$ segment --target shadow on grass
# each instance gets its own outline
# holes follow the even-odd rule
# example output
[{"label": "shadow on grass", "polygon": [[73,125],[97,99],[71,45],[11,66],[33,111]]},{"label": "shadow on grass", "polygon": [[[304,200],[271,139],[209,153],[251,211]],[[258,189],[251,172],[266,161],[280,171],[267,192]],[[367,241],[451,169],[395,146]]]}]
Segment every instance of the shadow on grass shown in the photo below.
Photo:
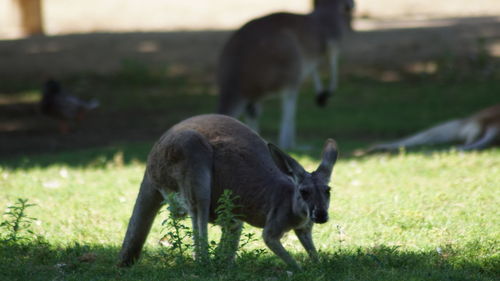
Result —
[{"label": "shadow on grass", "polygon": [[[20,40],[0,40],[0,72],[5,79],[0,79],[0,157],[23,156],[31,154],[60,152],[65,150],[107,146],[136,141],[154,141],[171,125],[189,116],[215,111],[216,98],[214,74],[217,54],[231,32],[225,31],[208,31],[180,32],[93,34],[33,37]],[[496,17],[479,17],[432,20],[419,27],[385,26],[378,30],[358,32],[349,37],[343,54],[341,86],[325,110],[317,110],[311,85],[303,85],[298,108],[297,131],[307,144],[318,142],[320,147],[326,137],[345,138],[351,143],[369,142],[399,137],[444,120],[465,116],[481,108],[498,102],[500,67],[499,57],[495,55],[500,24]],[[37,102],[40,97],[40,87],[49,74],[59,79],[69,92],[83,98],[99,98],[102,106],[88,117],[76,133],[68,136],[58,136],[56,123],[37,114]],[[261,120],[262,130],[267,139],[275,141],[280,119],[279,102],[275,100],[264,106],[264,114]],[[87,165],[86,158],[80,163],[68,160],[69,165]],[[140,48],[151,45],[156,47],[146,52]]]},{"label": "shadow on grass", "polygon": [[[100,168],[108,166],[123,166],[135,163],[140,163],[144,164],[150,151],[156,140],[151,141],[133,142],[112,145],[94,148],[61,151],[56,153],[44,153],[32,155],[12,157],[0,159],[0,167],[7,169],[27,169],[54,166],[65,166],[81,168]],[[305,157],[316,161],[320,160],[321,153],[325,139],[313,139],[307,140],[307,145],[288,151],[293,156],[299,159]],[[340,140],[341,148],[341,160],[349,159],[354,157],[352,153],[356,148],[367,144],[362,142],[344,139]]]},{"label": "shadow on grass", "polygon": [[8,169],[28,169],[38,167],[46,167],[54,165],[86,168],[86,167],[97,168],[105,167],[109,165],[122,166],[134,163],[144,163],[151,148],[154,142],[141,142],[115,145],[96,148],[64,151],[56,153],[45,153],[29,156],[25,156],[0,159],[0,167]]},{"label": "shadow on grass", "polygon": [[224,269],[216,269],[191,262],[176,264],[163,258],[159,250],[146,251],[140,261],[131,268],[116,268],[118,248],[105,246],[76,244],[65,247],[57,247],[42,243],[26,244],[4,244],[0,245],[0,274],[3,280],[174,280],[399,280],[495,280],[498,276],[499,261],[492,257],[469,257],[464,253],[449,250],[444,246],[442,252],[432,251],[402,251],[397,248],[382,245],[374,248],[355,248],[351,250],[338,249],[332,253],[321,253],[319,262],[312,262],[303,255],[297,256],[303,267],[302,271],[293,273],[275,256],[268,253],[257,257],[251,254],[238,257],[236,264]]},{"label": "shadow on grass", "polygon": [[[81,168],[100,168],[112,166],[119,167],[134,164],[145,164],[148,155],[156,139],[151,141],[133,142],[112,145],[95,148],[62,151],[57,153],[45,153],[27,156],[0,159],[0,167],[7,169],[28,169],[38,167],[61,166],[65,166]],[[399,157],[402,153],[406,155],[417,154],[430,156],[436,153],[448,153],[456,151],[453,146],[442,145],[432,146],[425,146],[399,151],[368,153],[363,149],[359,149],[368,147],[369,143],[361,140],[345,138],[336,138],[339,144],[339,149],[340,153],[339,160],[361,159],[375,157]],[[322,150],[326,137],[322,138],[308,139],[302,142],[308,144],[288,152],[297,159],[307,158],[319,163]],[[483,151],[495,150],[499,148],[493,147]],[[473,153],[471,152],[461,152],[464,153]]]},{"label": "shadow on grass", "polygon": [[[122,153],[125,165],[131,161],[144,161],[153,143],[172,125],[190,116],[212,112],[215,107],[216,98],[204,81],[191,80],[184,76],[167,78],[149,72],[145,74],[141,67],[129,66],[120,74],[113,76],[99,76],[93,75],[65,80],[69,88],[81,93],[90,92],[99,98],[102,105],[85,120],[77,130],[67,135],[59,135],[56,129],[57,122],[37,115],[34,102],[18,102],[0,106],[0,165],[10,168],[56,165],[83,166],[101,165],[114,160],[117,153]],[[472,77],[459,82],[449,83],[429,77],[391,82],[386,82],[360,76],[350,76],[343,80],[342,88],[325,109],[317,109],[313,91],[305,91],[299,97],[299,106],[297,116],[297,127],[298,149],[291,151],[297,155],[304,155],[317,159],[326,138],[334,138],[339,142],[341,159],[347,157],[356,149],[365,148],[372,143],[397,139],[443,121],[468,115],[480,109],[498,102],[497,94],[500,89],[500,84],[497,79],[490,78],[483,80]],[[260,121],[262,134],[267,141],[276,142],[281,116],[280,110],[272,110],[280,107],[280,100],[275,98],[264,101],[263,112]],[[10,86],[14,92],[12,96],[22,93],[15,89],[18,82]],[[4,98],[10,102],[17,101],[8,93]],[[131,83],[129,77],[143,77]],[[304,85],[304,89],[311,89],[310,85]]]}]

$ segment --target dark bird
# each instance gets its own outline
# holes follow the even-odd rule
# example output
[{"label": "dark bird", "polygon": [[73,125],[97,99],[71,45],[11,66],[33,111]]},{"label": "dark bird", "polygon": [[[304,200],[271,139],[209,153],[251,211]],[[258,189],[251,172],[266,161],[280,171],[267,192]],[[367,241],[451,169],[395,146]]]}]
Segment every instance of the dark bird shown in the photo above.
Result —
[{"label": "dark bird", "polygon": [[80,122],[88,111],[94,109],[99,106],[99,102],[97,100],[93,99],[89,101],[84,101],[74,96],[72,96],[63,91],[59,82],[51,79],[45,82],[43,89],[43,96],[40,103],[41,113],[55,119],[59,120],[59,129],[61,133],[68,133],[70,129],[70,122]]}]

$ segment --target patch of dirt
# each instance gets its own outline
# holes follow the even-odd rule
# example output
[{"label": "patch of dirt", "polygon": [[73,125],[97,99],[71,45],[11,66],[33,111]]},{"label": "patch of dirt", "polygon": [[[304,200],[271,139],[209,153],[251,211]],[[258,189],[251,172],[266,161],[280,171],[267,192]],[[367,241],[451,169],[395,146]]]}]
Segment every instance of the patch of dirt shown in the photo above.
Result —
[{"label": "patch of dirt", "polygon": [[[193,31],[187,32],[129,33],[95,33],[75,35],[34,37],[25,39],[0,41],[0,77],[22,77],[65,76],[85,72],[90,73],[109,74],[118,71],[127,60],[154,66],[168,66],[173,73],[213,73],[219,51],[231,32],[227,31]],[[343,43],[342,58],[342,67],[349,69],[380,65],[388,68],[392,66],[406,67],[419,62],[436,60],[445,56],[452,56],[456,58],[471,56],[477,53],[479,45],[500,58],[500,17],[480,17],[478,18],[453,18],[429,20],[395,21],[376,21],[360,20],[357,24],[361,30],[348,35]]]}]

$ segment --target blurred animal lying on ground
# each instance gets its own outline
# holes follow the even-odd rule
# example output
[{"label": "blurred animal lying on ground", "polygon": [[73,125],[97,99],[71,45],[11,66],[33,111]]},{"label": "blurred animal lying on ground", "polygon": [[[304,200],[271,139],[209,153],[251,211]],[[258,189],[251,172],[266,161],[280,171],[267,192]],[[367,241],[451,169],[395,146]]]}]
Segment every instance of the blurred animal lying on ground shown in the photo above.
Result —
[{"label": "blurred animal lying on ground", "polygon": [[458,150],[476,150],[483,149],[500,141],[500,104],[498,104],[484,109],[468,117],[464,118],[451,120],[437,125],[423,131],[397,141],[373,145],[367,152],[385,151],[396,150],[402,147],[411,147],[423,145],[432,145],[457,142],[462,144],[457,147]]},{"label": "blurred animal lying on ground", "polygon": [[[259,102],[267,96],[276,94],[282,96],[282,116],[279,139],[279,146],[286,149],[294,146],[295,138],[295,124],[296,102],[300,86],[305,78],[312,75],[316,91],[316,101],[319,106],[324,106],[329,96],[337,89],[338,79],[338,61],[341,37],[345,31],[351,29],[351,22],[354,5],[354,0],[313,0],[314,10],[309,14],[302,15],[289,13],[276,13],[252,20],[244,25],[232,35],[222,50],[219,60],[217,78],[219,97],[217,113],[223,114],[238,118],[241,114],[245,114],[247,124],[258,132],[257,120],[260,112]],[[328,89],[324,89],[319,72],[319,66],[322,61],[328,61],[330,68],[330,79]]]},{"label": "blurred animal lying on ground", "polygon": [[41,113],[55,119],[59,120],[59,129],[61,133],[68,133],[70,130],[70,122],[78,122],[82,120],[87,112],[98,107],[99,103],[97,100],[93,99],[89,101],[84,101],[74,96],[72,96],[63,91],[60,83],[51,79],[46,81],[43,88],[43,95],[40,103]]},{"label": "blurred animal lying on ground", "polygon": [[337,146],[334,140],[328,138],[323,149],[322,160],[318,168],[312,173],[307,172],[298,162],[275,146],[267,143],[252,130],[236,119],[222,115],[212,114],[192,117],[177,124],[167,131],[152,148],[147,161],[146,170],[122,246],[119,266],[130,266],[137,260],[155,217],[167,193],[175,193],[184,202],[191,217],[195,246],[195,259],[204,262],[208,257],[208,243],[207,222],[216,222],[219,199],[225,190],[230,190],[236,207],[231,226],[223,228],[218,249],[226,249],[228,262],[234,259],[241,233],[243,221],[263,229],[264,242],[272,251],[289,265],[298,269],[297,264],[280,242],[283,235],[292,229],[313,260],[318,258],[312,239],[312,228],[314,223],[324,223],[328,221],[328,211],[330,199],[330,177],[337,158]]}]

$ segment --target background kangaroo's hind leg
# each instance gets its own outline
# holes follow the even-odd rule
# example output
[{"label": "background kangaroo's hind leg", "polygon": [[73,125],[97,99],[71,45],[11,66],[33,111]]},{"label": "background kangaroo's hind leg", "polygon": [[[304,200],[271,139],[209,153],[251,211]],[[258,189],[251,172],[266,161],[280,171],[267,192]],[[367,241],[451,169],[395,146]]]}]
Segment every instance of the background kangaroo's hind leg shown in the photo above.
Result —
[{"label": "background kangaroo's hind leg", "polygon": [[141,251],[156,215],[160,208],[163,198],[159,191],[153,186],[146,173],[145,173],[138,196],[136,200],[131,219],[130,219],[125,237],[120,254],[119,266],[130,266],[139,258]]},{"label": "background kangaroo's hind leg", "polygon": [[420,145],[434,145],[458,141],[462,138],[459,133],[463,125],[464,120],[460,119],[457,119],[442,123],[410,136],[394,142],[384,143],[372,146],[369,150],[370,152],[382,150],[395,150],[401,147],[412,147]]},{"label": "background kangaroo's hind leg", "polygon": [[282,97],[282,118],[280,130],[279,143],[281,148],[285,149],[289,149],[295,145],[295,127],[296,109],[296,105],[298,92],[299,91],[295,88],[283,90]]},{"label": "background kangaroo's hind leg", "polygon": [[261,107],[259,103],[255,102],[248,102],[245,108],[245,123],[252,129],[256,132],[259,132],[258,118],[259,118],[261,111]]},{"label": "background kangaroo's hind leg", "polygon": [[312,75],[313,82],[316,93],[316,103],[319,107],[323,107],[326,106],[327,101],[331,94],[328,90],[325,90],[323,85],[319,71],[318,66],[315,66],[312,71],[311,75]]},{"label": "background kangaroo's hind leg", "polygon": [[328,91],[332,94],[337,90],[338,86],[338,79],[339,75],[338,64],[340,51],[340,47],[338,43],[330,41],[328,44],[328,59],[330,67],[330,74],[329,78],[330,78]]},{"label": "background kangaroo's hind leg", "polygon": [[495,141],[498,137],[500,133],[500,129],[495,127],[488,127],[482,137],[478,140],[470,144],[465,145],[461,146],[458,147],[459,150],[470,150],[483,149],[485,148]]},{"label": "background kangaroo's hind leg", "polygon": [[239,118],[244,112],[246,108],[244,107],[247,105],[248,101],[240,96],[232,93],[226,94],[221,93],[218,102],[217,109],[216,113],[227,115],[235,118]]},{"label": "background kangaroo's hind leg", "polygon": [[339,55],[340,51],[339,44],[335,42],[329,41],[327,45],[327,57],[330,70],[329,73],[329,82],[328,89],[325,90],[321,82],[321,78],[319,72],[318,67],[315,67],[312,74],[313,76],[313,80],[316,90],[316,102],[318,106],[323,107],[325,106],[328,100],[338,88],[338,65]]}]

